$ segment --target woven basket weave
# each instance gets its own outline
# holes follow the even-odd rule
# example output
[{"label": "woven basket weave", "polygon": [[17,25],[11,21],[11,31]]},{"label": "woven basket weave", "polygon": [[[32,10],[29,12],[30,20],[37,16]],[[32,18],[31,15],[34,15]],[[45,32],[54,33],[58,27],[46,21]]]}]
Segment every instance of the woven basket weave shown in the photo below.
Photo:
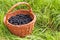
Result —
[{"label": "woven basket weave", "polygon": [[[16,4],[11,7],[6,14],[4,18],[4,23],[10,31],[12,33],[18,36],[23,37],[24,37],[32,33],[32,29],[33,30],[36,19],[36,17],[32,11],[32,9],[28,3],[24,2],[20,2]],[[33,20],[30,22],[26,24],[20,25],[14,25],[8,22],[8,19],[13,16],[17,15],[18,14],[29,14],[30,16]],[[28,6],[29,8],[29,10],[25,10],[23,9],[17,10],[13,12],[11,11],[17,6],[21,4],[24,4]]]}]

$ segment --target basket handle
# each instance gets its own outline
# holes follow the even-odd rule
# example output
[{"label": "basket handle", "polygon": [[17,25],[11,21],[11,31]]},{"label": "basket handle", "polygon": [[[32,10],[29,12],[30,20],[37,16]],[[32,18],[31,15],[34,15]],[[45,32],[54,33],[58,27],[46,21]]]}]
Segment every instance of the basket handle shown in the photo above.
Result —
[{"label": "basket handle", "polygon": [[32,8],[31,7],[28,3],[24,2],[18,2],[18,3],[14,5],[9,9],[7,13],[9,13],[17,6],[21,4],[24,4],[28,6],[29,7],[29,11],[33,12],[32,11]]}]

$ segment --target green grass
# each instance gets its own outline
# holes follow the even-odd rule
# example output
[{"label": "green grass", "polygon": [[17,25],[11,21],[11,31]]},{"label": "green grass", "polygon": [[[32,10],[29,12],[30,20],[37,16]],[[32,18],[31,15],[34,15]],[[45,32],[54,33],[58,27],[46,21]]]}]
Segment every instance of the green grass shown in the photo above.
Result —
[{"label": "green grass", "polygon": [[[0,40],[60,40],[60,0],[0,0]],[[3,19],[6,13],[9,9],[10,8],[12,8],[10,7],[18,2],[24,2],[22,1],[28,2],[31,6],[33,10],[33,11],[35,14],[37,18],[36,22],[35,27],[32,34],[29,36],[24,37],[26,38],[20,38],[14,35],[12,35],[5,25],[4,26]],[[19,6],[14,9],[18,9],[21,8],[22,5]],[[25,8],[26,10],[26,7],[22,7]]]}]

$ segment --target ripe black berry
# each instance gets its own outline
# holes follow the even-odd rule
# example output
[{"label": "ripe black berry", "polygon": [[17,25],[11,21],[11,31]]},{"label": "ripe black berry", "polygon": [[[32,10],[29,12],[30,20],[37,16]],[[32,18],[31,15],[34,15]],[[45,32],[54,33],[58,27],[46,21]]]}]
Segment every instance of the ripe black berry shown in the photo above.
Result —
[{"label": "ripe black berry", "polygon": [[15,16],[11,16],[13,17],[9,18],[9,21],[8,19],[9,23],[16,25],[20,25],[30,23],[28,22],[32,21],[32,17],[31,19],[30,15],[19,14]]}]

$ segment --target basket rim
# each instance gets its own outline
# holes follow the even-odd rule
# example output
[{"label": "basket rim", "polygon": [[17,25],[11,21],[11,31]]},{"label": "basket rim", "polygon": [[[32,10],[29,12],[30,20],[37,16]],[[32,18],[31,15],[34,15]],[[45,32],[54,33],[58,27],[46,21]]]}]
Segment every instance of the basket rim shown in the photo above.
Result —
[{"label": "basket rim", "polygon": [[[8,24],[14,26],[14,27],[20,27],[21,26],[22,27],[22,26],[25,26],[26,27],[25,25],[28,25],[35,22],[36,21],[36,15],[32,12],[32,14],[34,18],[33,18],[33,20],[26,24],[22,24],[22,25],[15,25],[8,22],[8,20],[6,20],[6,15],[4,16],[4,24],[7,26],[6,24]],[[5,21],[7,21],[7,23],[5,23]],[[10,13],[13,13],[13,12],[10,12]],[[18,10],[15,10],[18,11]],[[28,10],[25,10],[28,11]],[[21,9],[20,9],[21,10]],[[15,12],[15,11],[14,12]]]}]

